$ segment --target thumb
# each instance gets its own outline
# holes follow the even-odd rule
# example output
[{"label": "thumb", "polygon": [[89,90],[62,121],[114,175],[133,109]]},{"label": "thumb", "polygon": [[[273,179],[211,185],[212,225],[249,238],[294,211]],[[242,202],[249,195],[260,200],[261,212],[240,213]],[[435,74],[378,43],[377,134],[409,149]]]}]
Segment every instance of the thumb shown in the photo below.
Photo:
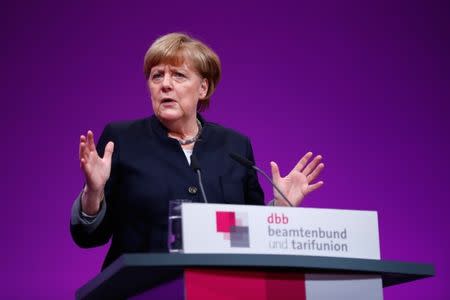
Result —
[{"label": "thumb", "polygon": [[111,160],[114,149],[114,143],[110,141],[109,141],[105,147],[105,149],[103,159],[109,164],[111,164]]},{"label": "thumb", "polygon": [[275,183],[276,182],[280,179],[280,174],[278,166],[274,161],[271,161],[270,164],[271,165],[272,179]]}]

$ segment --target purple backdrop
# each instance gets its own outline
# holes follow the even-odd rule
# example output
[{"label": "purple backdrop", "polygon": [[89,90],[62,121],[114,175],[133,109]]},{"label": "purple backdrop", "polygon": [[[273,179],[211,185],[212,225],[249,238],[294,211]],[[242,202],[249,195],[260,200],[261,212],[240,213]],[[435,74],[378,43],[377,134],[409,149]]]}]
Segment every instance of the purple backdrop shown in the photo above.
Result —
[{"label": "purple backdrop", "polygon": [[[283,173],[290,169],[301,155],[310,150],[325,157],[324,187],[306,200],[304,206],[374,210],[379,212],[382,257],[386,259],[433,263],[436,267],[437,277],[385,289],[385,299],[446,299],[450,293],[449,232],[449,149],[450,44],[449,5],[435,1],[376,2],[371,4],[332,1],[314,4],[282,1],[258,1],[200,1],[148,1],[132,4],[78,2],[54,1],[2,2],[0,10],[2,48],[0,46],[2,117],[0,121],[6,132],[1,151],[6,170],[2,175],[2,274],[0,295],[12,299],[72,299],[76,289],[98,273],[106,248],[84,250],[74,246],[69,233],[70,206],[83,184],[77,156],[79,135],[89,129],[99,134],[107,121],[144,117],[152,112],[142,72],[143,55],[152,41],[158,36],[173,31],[185,31],[205,41],[217,51],[223,62],[223,78],[205,118],[236,129],[252,138],[257,163],[269,172],[269,160],[277,160]],[[263,183],[267,200],[272,192],[267,184]]]}]

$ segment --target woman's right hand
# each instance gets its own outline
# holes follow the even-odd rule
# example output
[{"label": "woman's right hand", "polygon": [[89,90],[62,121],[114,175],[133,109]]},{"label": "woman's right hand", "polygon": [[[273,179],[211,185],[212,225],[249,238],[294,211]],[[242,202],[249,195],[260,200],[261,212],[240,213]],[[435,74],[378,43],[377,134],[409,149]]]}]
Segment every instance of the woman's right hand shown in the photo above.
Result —
[{"label": "woman's right hand", "polygon": [[86,181],[86,184],[82,198],[82,209],[86,214],[93,215],[98,213],[102,199],[105,185],[110,176],[112,155],[114,148],[114,143],[110,141],[106,145],[103,158],[100,158],[96,149],[93,132],[89,130],[87,136],[81,135],[80,140],[79,151],[80,165]]}]

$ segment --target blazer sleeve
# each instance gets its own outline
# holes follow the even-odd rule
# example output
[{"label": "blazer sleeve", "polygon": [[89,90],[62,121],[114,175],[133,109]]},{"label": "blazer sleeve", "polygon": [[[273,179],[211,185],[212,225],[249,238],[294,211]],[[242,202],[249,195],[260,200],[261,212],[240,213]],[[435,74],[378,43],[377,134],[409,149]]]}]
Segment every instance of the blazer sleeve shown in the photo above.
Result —
[{"label": "blazer sleeve", "polygon": [[82,222],[86,230],[90,232],[94,231],[99,225],[103,219],[106,212],[106,202],[104,201],[101,202],[100,209],[97,215],[93,216],[88,216],[90,217],[83,216],[81,209],[81,200],[83,192],[82,190],[79,195],[75,200],[72,207],[71,220],[71,225],[75,225]]},{"label": "blazer sleeve", "polygon": [[[101,211],[97,217],[95,224],[91,224],[84,222],[79,222],[79,218],[73,218],[74,211],[72,211],[72,216],[70,226],[71,235],[75,243],[79,246],[85,248],[100,246],[106,244],[111,237],[113,229],[114,209],[118,193],[119,169],[118,165],[120,149],[119,142],[114,133],[113,127],[109,124],[104,129],[97,144],[97,151],[100,156],[103,157],[106,144],[110,141],[114,141],[114,150],[112,158],[112,164],[110,177],[105,185],[104,196],[105,196],[104,201],[108,204],[101,207],[106,209],[106,211]],[[74,201],[80,203],[78,198]],[[72,208],[73,210],[77,208]]]},{"label": "blazer sleeve", "polygon": [[[264,205],[264,193],[259,183],[256,171],[252,168],[248,168],[247,175],[247,179],[245,185],[245,194],[246,204],[253,205]],[[247,145],[246,158],[254,163],[255,161],[252,147],[249,139],[247,137]]]}]

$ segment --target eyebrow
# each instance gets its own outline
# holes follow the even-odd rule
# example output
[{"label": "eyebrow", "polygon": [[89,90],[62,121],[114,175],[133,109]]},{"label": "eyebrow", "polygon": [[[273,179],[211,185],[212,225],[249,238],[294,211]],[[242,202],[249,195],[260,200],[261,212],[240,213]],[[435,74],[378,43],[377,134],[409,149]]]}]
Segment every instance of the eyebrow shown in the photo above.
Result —
[{"label": "eyebrow", "polygon": [[169,70],[172,70],[170,71],[174,70],[178,71],[182,70],[184,71],[189,70],[185,67],[182,67],[182,65],[178,66],[179,67],[175,66],[169,66]]},{"label": "eyebrow", "polygon": [[[188,69],[187,67],[177,66],[179,67],[175,66],[169,66],[169,70],[171,71],[175,70],[176,71],[187,71]],[[153,67],[151,71],[152,72],[159,71],[163,71],[164,69],[164,67]]]},{"label": "eyebrow", "polygon": [[163,69],[159,68],[152,68],[151,73],[150,71],[151,74],[157,72],[163,71]]}]

